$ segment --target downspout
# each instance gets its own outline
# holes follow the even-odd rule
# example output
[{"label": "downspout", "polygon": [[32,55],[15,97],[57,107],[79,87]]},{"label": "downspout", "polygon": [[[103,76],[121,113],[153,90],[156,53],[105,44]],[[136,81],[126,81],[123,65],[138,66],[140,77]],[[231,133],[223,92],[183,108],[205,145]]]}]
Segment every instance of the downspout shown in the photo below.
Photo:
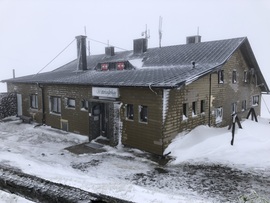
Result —
[{"label": "downspout", "polygon": [[38,83],[38,87],[41,89],[42,95],[42,124],[45,124],[45,108],[44,93],[44,86],[43,85]]},{"label": "downspout", "polygon": [[209,98],[208,105],[209,103],[208,110],[208,125],[210,128],[211,124],[211,102],[212,88],[212,81],[211,77],[212,79],[212,75],[210,72],[209,79]]}]

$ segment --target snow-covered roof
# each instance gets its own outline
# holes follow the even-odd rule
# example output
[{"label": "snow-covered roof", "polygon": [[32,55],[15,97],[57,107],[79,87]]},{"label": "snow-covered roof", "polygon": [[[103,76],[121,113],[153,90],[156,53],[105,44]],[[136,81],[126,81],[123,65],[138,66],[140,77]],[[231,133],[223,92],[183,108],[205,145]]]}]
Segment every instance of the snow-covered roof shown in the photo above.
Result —
[{"label": "snow-covered roof", "polygon": [[[178,87],[187,82],[191,82],[208,73],[214,71],[225,63],[238,47],[242,47],[243,43],[247,45],[243,49],[247,47],[251,50],[245,51],[253,58],[249,61],[256,64],[257,68],[259,68],[246,37],[206,42],[195,43],[157,48],[149,48],[146,52],[139,54],[135,54],[131,51],[115,52],[114,56],[107,56],[104,54],[87,56],[87,71],[77,71],[77,59],[52,71],[8,80],[4,82],[31,83],[62,84],[74,84],[100,86],[108,86],[115,87],[124,86],[132,87],[136,86],[143,87],[149,86],[153,87],[170,88]],[[115,71],[96,71],[97,64],[106,63],[113,63],[115,62],[129,62],[134,68],[129,70]],[[261,74],[262,83],[266,84]],[[268,91],[267,84],[264,91]],[[195,66],[191,63],[195,61]]]}]

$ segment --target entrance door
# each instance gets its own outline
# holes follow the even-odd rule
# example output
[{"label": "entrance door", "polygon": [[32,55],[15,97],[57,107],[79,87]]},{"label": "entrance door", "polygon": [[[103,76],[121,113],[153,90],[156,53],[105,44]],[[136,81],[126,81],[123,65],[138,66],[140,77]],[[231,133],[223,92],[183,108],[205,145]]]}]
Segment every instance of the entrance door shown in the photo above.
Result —
[{"label": "entrance door", "polygon": [[108,105],[104,103],[92,102],[91,108],[91,112],[90,121],[91,131],[90,129],[92,139],[94,139],[100,136],[108,137],[108,115],[109,117]]},{"label": "entrance door", "polygon": [[22,116],[22,95],[21,94],[17,94],[17,114],[18,116]]}]

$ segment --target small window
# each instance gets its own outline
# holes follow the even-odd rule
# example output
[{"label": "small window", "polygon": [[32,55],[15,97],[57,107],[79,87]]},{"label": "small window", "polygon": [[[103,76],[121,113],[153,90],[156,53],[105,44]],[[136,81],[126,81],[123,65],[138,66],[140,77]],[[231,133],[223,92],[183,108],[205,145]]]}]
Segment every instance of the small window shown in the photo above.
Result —
[{"label": "small window", "polygon": [[185,103],[183,105],[183,120],[187,119],[188,117],[188,105],[189,104]]},{"label": "small window", "polygon": [[148,111],[147,106],[140,105],[142,106],[139,106],[140,121],[141,122],[147,123],[148,119]]},{"label": "small window", "polygon": [[237,111],[237,103],[232,103],[232,113],[236,113]]},{"label": "small window", "polygon": [[192,116],[198,115],[197,114],[197,102],[192,102]]},{"label": "small window", "polygon": [[255,106],[259,105],[259,95],[255,95],[257,96],[253,96],[252,103],[253,106]]},{"label": "small window", "polygon": [[200,105],[200,113],[205,113],[205,100],[201,100]]},{"label": "small window", "polygon": [[219,70],[218,73],[218,82],[219,84],[223,84],[224,82],[224,71],[223,70]]},{"label": "small window", "polygon": [[104,71],[108,71],[109,65],[108,63],[104,63],[102,64],[101,65],[101,70]]},{"label": "small window", "polygon": [[248,72],[246,71],[244,71],[244,78],[243,79],[246,84],[248,81]]},{"label": "small window", "polygon": [[51,110],[50,108],[51,112],[53,112],[59,114],[61,113],[61,99],[60,97],[56,97],[52,96],[51,98],[50,96],[50,100]]},{"label": "small window", "polygon": [[129,120],[133,120],[134,118],[134,109],[133,104],[127,104],[126,109],[126,118]]},{"label": "small window", "polygon": [[236,83],[237,81],[237,75],[235,69],[232,73],[232,83]]},{"label": "small window", "polygon": [[75,108],[75,103],[76,105],[75,100],[76,99],[69,98],[67,100],[67,107],[74,108]]},{"label": "small window", "polygon": [[245,111],[247,108],[246,104],[246,100],[243,100],[242,103],[242,111]]},{"label": "small window", "polygon": [[223,107],[220,107],[216,109],[216,124],[221,123],[223,120]]},{"label": "small window", "polygon": [[36,94],[32,94],[30,97],[30,107],[34,109],[38,109],[38,96]]},{"label": "small window", "polygon": [[89,109],[88,102],[87,100],[82,100],[81,103],[81,109],[88,110]]},{"label": "small window", "polygon": [[117,70],[124,70],[125,66],[124,62],[121,62],[117,63]]}]

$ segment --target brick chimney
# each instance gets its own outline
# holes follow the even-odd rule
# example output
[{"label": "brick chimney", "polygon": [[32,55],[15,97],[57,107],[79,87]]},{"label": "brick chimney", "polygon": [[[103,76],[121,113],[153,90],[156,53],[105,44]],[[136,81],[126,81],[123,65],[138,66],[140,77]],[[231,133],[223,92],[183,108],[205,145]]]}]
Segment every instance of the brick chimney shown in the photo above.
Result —
[{"label": "brick chimney", "polygon": [[77,70],[87,70],[87,63],[86,46],[86,40],[87,36],[79,35],[81,36],[76,36],[77,44]]},{"label": "brick chimney", "polygon": [[107,57],[114,56],[115,52],[114,54],[114,47],[110,46],[111,47],[105,47],[105,54]]},{"label": "brick chimney", "polygon": [[141,38],[139,39],[135,39],[133,42],[133,53],[136,54],[141,54],[147,51],[147,46],[148,40],[145,38]]},{"label": "brick chimney", "polygon": [[186,44],[198,43],[201,42],[201,36],[200,35],[196,35],[194,36],[190,36],[186,37]]}]

